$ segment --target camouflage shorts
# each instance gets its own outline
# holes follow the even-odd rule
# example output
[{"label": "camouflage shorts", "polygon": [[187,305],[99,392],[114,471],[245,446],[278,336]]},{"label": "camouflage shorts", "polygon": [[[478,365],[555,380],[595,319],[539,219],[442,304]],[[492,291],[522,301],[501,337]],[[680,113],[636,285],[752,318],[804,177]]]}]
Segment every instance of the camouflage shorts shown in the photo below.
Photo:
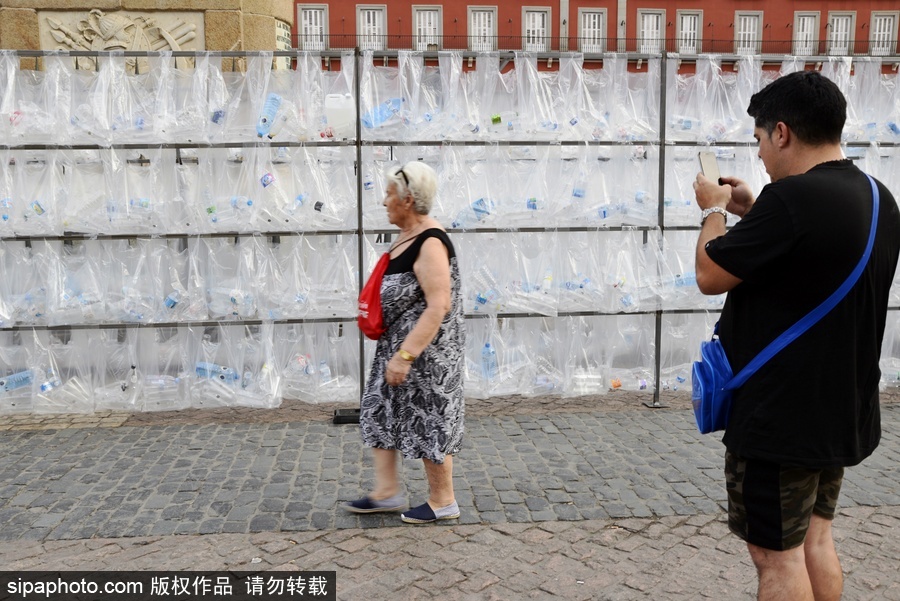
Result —
[{"label": "camouflage shorts", "polygon": [[728,503],[728,522],[730,530],[750,544],[773,550],[786,550],[803,545],[812,513],[830,520],[834,518],[843,476],[843,468],[813,469],[783,466],[766,461],[751,459],[745,460],[726,450],[725,469]]}]

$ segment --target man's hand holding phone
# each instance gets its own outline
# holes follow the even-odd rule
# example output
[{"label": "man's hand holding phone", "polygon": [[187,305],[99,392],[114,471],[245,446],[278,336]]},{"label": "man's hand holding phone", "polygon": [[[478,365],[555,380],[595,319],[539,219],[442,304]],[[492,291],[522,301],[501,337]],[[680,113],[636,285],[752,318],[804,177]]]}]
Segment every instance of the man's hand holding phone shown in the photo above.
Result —
[{"label": "man's hand holding phone", "polygon": [[701,171],[697,176],[693,185],[698,206],[702,209],[716,206],[723,207],[726,211],[739,217],[743,217],[756,200],[746,182],[738,178],[721,176],[719,170],[715,154],[707,151],[701,151],[698,156],[700,161]]}]

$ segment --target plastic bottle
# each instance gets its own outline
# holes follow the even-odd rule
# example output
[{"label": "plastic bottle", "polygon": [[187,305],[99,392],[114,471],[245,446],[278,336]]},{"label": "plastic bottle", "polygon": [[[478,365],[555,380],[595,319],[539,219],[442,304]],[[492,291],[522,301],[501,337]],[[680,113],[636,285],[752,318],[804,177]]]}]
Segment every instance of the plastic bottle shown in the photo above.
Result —
[{"label": "plastic bottle", "polygon": [[149,375],[144,377],[144,385],[142,394],[145,401],[154,402],[159,402],[171,400],[178,390],[180,378],[169,375],[164,374],[160,375]]},{"label": "plastic bottle", "polygon": [[498,367],[496,353],[490,343],[485,343],[481,355],[481,360],[482,376],[485,380],[492,381],[496,379],[498,374]]},{"label": "plastic bottle", "polygon": [[582,204],[586,195],[587,184],[584,175],[580,175],[573,184],[571,199],[571,203],[578,205]]},{"label": "plastic bottle", "polygon": [[540,291],[546,294],[551,292],[552,290],[553,273],[551,268],[547,268],[543,277],[540,287]]},{"label": "plastic bottle", "polygon": [[253,380],[253,375],[251,371],[246,371],[243,375],[241,382],[241,388],[245,389],[252,386]]},{"label": "plastic bottle", "polygon": [[395,97],[385,101],[363,116],[360,120],[364,126],[371,129],[380,126],[400,111],[404,99]]},{"label": "plastic bottle", "polygon": [[9,375],[0,379],[0,386],[5,393],[22,387],[29,386],[33,383],[33,371],[29,369]]},{"label": "plastic bottle", "polygon": [[520,129],[519,124],[519,115],[512,111],[505,111],[498,113],[493,113],[490,117],[488,127],[492,132],[514,131]]},{"label": "plastic bottle", "polygon": [[286,124],[289,118],[288,112],[283,111],[276,116],[275,122],[271,125],[270,130],[267,135],[268,139],[272,139],[279,134]]},{"label": "plastic bottle", "polygon": [[47,373],[47,380],[40,385],[40,390],[42,393],[46,393],[62,385],[61,381],[52,369],[48,369],[46,373]]},{"label": "plastic bottle", "polygon": [[471,227],[476,223],[481,221],[486,217],[491,214],[491,203],[483,198],[479,198],[470,205],[461,211],[453,222],[451,227],[458,228],[467,228]]},{"label": "plastic bottle", "polygon": [[320,360],[318,369],[321,383],[325,383],[332,380],[332,376],[330,368],[325,360]]},{"label": "plastic bottle", "polygon": [[278,94],[270,93],[268,95],[257,123],[257,135],[261,138],[269,134],[273,124],[275,123],[277,114],[282,102],[282,98]]},{"label": "plastic bottle", "polygon": [[181,298],[181,294],[178,290],[174,290],[174,291],[167,295],[164,300],[164,304],[168,309],[172,309],[180,302]]},{"label": "plastic bottle", "polygon": [[228,367],[221,366],[217,364],[208,362],[197,362],[195,371],[198,377],[212,379],[216,379],[224,381],[238,381],[242,377],[232,369]]},{"label": "plastic bottle", "polygon": [[354,136],[355,132],[355,107],[353,99],[350,94],[328,94],[325,98],[325,119],[335,138],[349,138]]}]

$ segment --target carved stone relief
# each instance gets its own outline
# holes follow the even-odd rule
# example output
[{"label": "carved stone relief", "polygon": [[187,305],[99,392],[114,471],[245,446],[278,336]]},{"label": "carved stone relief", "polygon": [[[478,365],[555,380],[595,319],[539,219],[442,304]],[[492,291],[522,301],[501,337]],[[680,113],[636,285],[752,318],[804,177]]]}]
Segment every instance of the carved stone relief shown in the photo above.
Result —
[{"label": "carved stone relief", "polygon": [[[171,51],[202,50],[205,45],[203,13],[169,12],[138,13],[127,11],[105,12],[99,9],[93,9],[88,13],[45,11],[39,13],[41,43],[44,50],[55,49],[69,51]],[[89,58],[79,58],[79,68],[93,68],[93,59]],[[128,67],[133,70],[136,63],[135,58],[128,58]]]}]

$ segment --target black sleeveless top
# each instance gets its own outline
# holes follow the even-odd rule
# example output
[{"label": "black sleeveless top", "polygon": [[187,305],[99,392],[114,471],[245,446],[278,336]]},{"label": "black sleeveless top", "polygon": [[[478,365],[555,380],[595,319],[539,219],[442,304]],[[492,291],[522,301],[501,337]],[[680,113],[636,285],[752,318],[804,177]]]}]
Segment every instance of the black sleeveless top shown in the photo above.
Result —
[{"label": "black sleeveless top", "polygon": [[413,271],[413,267],[414,263],[417,258],[422,245],[427,239],[433,237],[439,239],[448,250],[448,258],[452,260],[456,256],[455,251],[451,242],[445,231],[438,228],[430,228],[420,233],[401,254],[391,259],[386,271],[385,275],[399,274]]}]

